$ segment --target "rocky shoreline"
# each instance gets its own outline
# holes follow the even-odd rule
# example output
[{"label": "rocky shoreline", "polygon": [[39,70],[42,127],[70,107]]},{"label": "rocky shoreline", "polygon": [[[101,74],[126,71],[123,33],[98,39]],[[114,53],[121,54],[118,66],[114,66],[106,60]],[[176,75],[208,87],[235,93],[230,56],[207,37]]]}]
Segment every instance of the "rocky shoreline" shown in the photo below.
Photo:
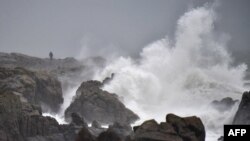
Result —
[{"label": "rocky shoreline", "polygon": [[[205,128],[200,118],[195,116],[187,117],[182,117],[172,114],[167,114],[165,121],[158,123],[153,119],[145,121],[140,126],[131,127],[132,123],[139,119],[138,115],[126,107],[119,99],[118,95],[102,90],[103,84],[112,81],[113,73],[111,78],[107,78],[102,82],[91,80],[82,80],[80,85],[73,100],[65,112],[65,117],[69,123],[67,124],[59,124],[54,118],[42,116],[42,112],[58,112],[63,101],[63,85],[69,85],[65,78],[69,78],[78,82],[82,79],[77,76],[86,70],[89,76],[91,70],[86,61],[80,62],[72,58],[50,60],[33,57],[15,53],[9,54],[0,52],[0,141],[204,141],[206,136]],[[243,96],[237,112],[234,118],[233,124],[250,124],[249,114],[250,106],[250,92],[245,92]],[[219,101],[212,101],[212,106],[222,112],[229,109],[238,102],[230,98],[226,98]],[[91,58],[87,61],[91,61],[97,66],[101,66],[104,62],[101,58]],[[107,128],[102,128],[103,123],[110,126]],[[92,122],[92,127],[87,125]]]}]

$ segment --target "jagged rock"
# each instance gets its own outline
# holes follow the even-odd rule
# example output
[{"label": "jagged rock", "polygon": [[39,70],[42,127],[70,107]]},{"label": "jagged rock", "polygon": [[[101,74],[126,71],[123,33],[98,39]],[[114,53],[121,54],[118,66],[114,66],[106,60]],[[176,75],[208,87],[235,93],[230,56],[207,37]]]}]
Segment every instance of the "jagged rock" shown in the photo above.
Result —
[{"label": "jagged rock", "polygon": [[168,114],[166,118],[166,122],[163,122],[159,124],[154,120],[150,120],[146,121],[141,125],[134,128],[134,135],[129,138],[127,138],[127,140],[138,141],[204,141],[205,139],[205,130],[203,125],[200,119],[196,117],[190,117],[182,118],[172,114]]},{"label": "jagged rock", "polygon": [[65,113],[65,117],[67,118],[71,117],[69,115],[73,112],[77,112],[83,116],[85,120],[89,123],[90,123],[94,120],[96,120],[103,124],[111,124],[117,121],[117,122],[122,123],[132,123],[138,119],[138,116],[124,106],[119,100],[117,96],[117,95],[110,93],[101,89],[102,83],[98,81],[86,81],[88,82],[83,82],[76,92],[76,96],[74,100],[66,110]]},{"label": "jagged rock", "polygon": [[43,106],[43,111],[51,110],[55,112],[59,109],[60,105],[63,101],[62,94],[62,90],[60,82],[56,78],[45,72],[35,72],[27,70],[23,68],[1,68],[0,66],[0,91],[2,92],[9,91],[13,92],[18,95],[20,95],[23,101],[27,101],[33,104]]},{"label": "jagged rock", "polygon": [[0,133],[2,134],[1,139],[1,141],[24,141],[28,138],[30,137],[43,136],[51,136],[55,134],[59,134],[60,132],[60,127],[56,120],[52,118],[48,117],[44,117],[39,113],[40,109],[37,109],[33,106],[29,105],[29,103],[27,103],[21,102],[20,97],[10,92],[5,92],[7,93],[1,93],[0,96]]},{"label": "jagged rock", "polygon": [[244,92],[239,106],[233,121],[233,124],[239,124],[239,125],[243,124],[250,125],[250,92]]},{"label": "jagged rock", "polygon": [[238,100],[233,100],[233,99],[229,97],[225,97],[227,98],[223,98],[222,100],[219,100],[221,101],[215,100],[211,103],[213,107],[222,112],[232,109],[233,106],[237,103],[238,103]]},{"label": "jagged rock", "polygon": [[38,106],[34,106],[29,103],[20,101],[20,96],[16,95],[11,92],[6,92],[4,93],[0,93],[0,141],[71,141],[75,139],[77,135],[81,128],[86,126],[75,126],[74,124],[64,125],[59,125],[55,119],[51,117],[45,117],[41,115],[41,110]]},{"label": "jagged rock", "polygon": [[[149,121],[145,121],[142,125],[135,128],[133,128],[137,130],[134,130],[135,134],[133,138],[134,141],[148,141],[146,140],[155,141],[182,141],[181,137],[178,136],[178,135],[173,128],[169,125],[167,126],[171,127],[165,131],[164,128],[160,128],[160,125],[154,120],[147,120]],[[169,123],[164,123],[167,124]]]},{"label": "jagged rock", "polygon": [[0,52],[0,65],[3,67],[12,67],[10,68],[18,67],[22,67],[27,69],[36,70],[43,70],[52,71],[58,73],[63,73],[71,71],[75,71],[82,68],[83,67],[81,63],[73,58],[57,59],[50,60],[49,58],[41,59],[43,58],[34,57],[18,53],[4,53]]},{"label": "jagged rock", "polygon": [[166,118],[166,122],[172,125],[180,136],[185,140],[189,140],[191,141],[195,140],[200,141],[204,141],[205,137],[205,130],[204,126],[199,118],[195,116],[182,118],[177,116],[173,114],[168,114]]},{"label": "jagged rock", "polygon": [[42,58],[34,57],[18,53],[6,53],[0,52],[0,66],[9,68],[9,67],[13,68],[18,67],[22,67],[31,70],[45,70],[58,76],[62,76],[69,75],[71,78],[72,76],[75,78],[79,77],[83,71],[87,71],[94,66],[95,67],[102,67],[105,63],[105,59],[101,57],[90,57],[84,60],[80,61],[75,59],[71,57],[68,57],[64,59],[60,59],[54,58],[55,59],[51,60],[48,58]]}]

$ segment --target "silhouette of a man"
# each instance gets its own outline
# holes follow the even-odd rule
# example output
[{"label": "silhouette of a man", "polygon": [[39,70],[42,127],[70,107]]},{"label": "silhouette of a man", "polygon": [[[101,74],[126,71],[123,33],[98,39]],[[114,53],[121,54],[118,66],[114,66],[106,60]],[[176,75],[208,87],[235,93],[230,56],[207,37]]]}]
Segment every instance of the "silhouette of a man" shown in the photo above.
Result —
[{"label": "silhouette of a man", "polygon": [[49,54],[50,60],[54,59],[53,58],[53,53],[51,51]]}]

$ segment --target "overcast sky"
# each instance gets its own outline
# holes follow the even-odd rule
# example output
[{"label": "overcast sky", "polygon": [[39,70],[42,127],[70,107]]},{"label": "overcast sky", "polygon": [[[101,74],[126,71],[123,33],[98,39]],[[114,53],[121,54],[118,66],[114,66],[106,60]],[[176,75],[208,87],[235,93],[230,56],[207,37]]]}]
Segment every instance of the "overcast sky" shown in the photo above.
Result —
[{"label": "overcast sky", "polygon": [[[35,56],[43,57],[47,57],[49,51],[53,51],[56,57],[61,57],[74,56],[78,55],[81,50],[82,46],[89,46],[90,54],[97,55],[110,51],[117,52],[123,55],[129,55],[136,56],[144,46],[156,40],[163,38],[167,35],[172,37],[175,30],[176,22],[180,16],[192,7],[198,6],[210,0],[0,0],[0,52],[19,52]],[[250,6],[250,0],[219,0],[221,4],[217,9],[219,18],[216,24],[216,29],[230,35],[231,39],[229,44],[230,50],[235,56],[241,60],[245,61],[249,53],[250,37]]]}]

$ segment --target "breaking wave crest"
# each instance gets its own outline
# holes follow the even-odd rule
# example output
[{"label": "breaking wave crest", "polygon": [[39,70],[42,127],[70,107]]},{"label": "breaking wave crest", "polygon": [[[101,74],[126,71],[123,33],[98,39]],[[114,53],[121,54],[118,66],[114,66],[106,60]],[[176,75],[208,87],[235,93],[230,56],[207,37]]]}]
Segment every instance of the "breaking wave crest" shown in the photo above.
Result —
[{"label": "breaking wave crest", "polygon": [[105,85],[103,89],[118,94],[125,105],[136,113],[141,117],[141,121],[148,119],[154,118],[159,121],[163,121],[166,113],[174,113],[183,116],[196,115],[202,118],[202,120],[206,127],[207,135],[207,140],[213,140],[217,139],[219,135],[222,135],[222,130],[223,124],[231,122],[232,118],[237,106],[230,110],[222,113],[211,107],[210,104],[213,100],[219,100],[225,97],[231,97],[238,100],[244,90],[244,78],[247,67],[244,63],[237,66],[232,66],[233,60],[226,48],[226,40],[219,36],[215,36],[214,29],[214,23],[216,16],[213,7],[205,6],[188,11],[178,20],[175,39],[171,41],[166,37],[143,48],[139,59],[135,59],[128,57],[120,57],[110,63],[102,70],[96,73],[94,79],[101,80],[115,72],[115,76],[111,82]]}]

